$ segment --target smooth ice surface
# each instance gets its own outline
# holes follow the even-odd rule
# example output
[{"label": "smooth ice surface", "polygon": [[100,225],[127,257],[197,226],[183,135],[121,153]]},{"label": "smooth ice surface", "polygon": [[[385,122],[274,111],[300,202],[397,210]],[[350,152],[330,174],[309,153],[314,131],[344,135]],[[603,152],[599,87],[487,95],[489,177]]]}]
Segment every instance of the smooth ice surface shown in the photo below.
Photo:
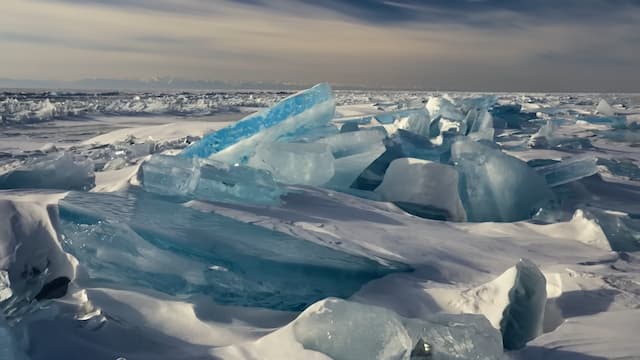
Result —
[{"label": "smooth ice surface", "polygon": [[382,308],[355,303],[337,299],[327,299],[314,304],[304,311],[293,323],[293,330],[295,337],[305,348],[321,352],[336,360],[358,360],[362,359],[397,360],[408,360],[412,347],[412,341],[398,316],[389,310]]},{"label": "smooth ice surface", "polygon": [[386,133],[380,129],[365,129],[361,130],[337,134],[317,141],[322,144],[327,144],[330,148],[334,157],[337,159],[369,151],[382,145],[382,141],[386,138]]},{"label": "smooth ice surface", "polygon": [[332,119],[335,111],[335,103],[331,89],[328,84],[323,83],[289,97],[268,109],[252,115],[227,127],[206,136],[200,141],[185,149],[181,155],[187,157],[209,157],[214,155],[216,159],[232,164],[246,162],[255,151],[255,147],[261,143],[275,142],[279,139],[294,136],[305,132],[310,129],[324,126]]},{"label": "smooth ice surface", "polygon": [[64,249],[80,260],[88,273],[88,282],[107,284],[124,284],[150,289],[177,296],[204,294],[223,304],[263,307],[286,310],[298,310],[322,298],[329,296],[349,296],[366,282],[394,271],[407,270],[406,266],[398,264],[384,266],[370,259],[353,255],[285,234],[210,213],[204,213],[141,191],[131,191],[123,194],[71,193],[60,203]]},{"label": "smooth ice surface", "polygon": [[427,343],[430,349],[431,355],[425,359],[442,360],[496,360],[504,358],[503,344],[500,332],[494,328],[483,315],[465,314],[451,314],[442,313],[429,316],[426,320],[410,319],[404,319],[403,323],[415,345],[420,339]]},{"label": "smooth ice surface", "polygon": [[341,158],[335,160],[335,173],[331,180],[327,183],[327,187],[338,189],[350,188],[354,183],[362,172],[381,155],[385,152],[385,147],[381,142],[368,148],[366,152],[359,153]]},{"label": "smooth ice surface", "polygon": [[[493,122],[493,119],[490,113],[486,111],[476,112],[475,119],[472,123],[469,130],[469,137],[475,140],[484,140],[493,141],[495,133]],[[468,115],[472,115],[475,111],[471,111]]]},{"label": "smooth ice surface", "polygon": [[39,188],[54,189],[77,190],[87,190],[94,186],[95,182],[94,165],[92,161],[87,159],[79,160],[75,160],[73,154],[63,152],[49,154],[43,157],[30,160],[16,168],[8,171],[0,175],[0,189],[23,188]]},{"label": "smooth ice surface", "polygon": [[566,159],[554,164],[539,167],[535,168],[536,172],[544,177],[549,186],[554,187],[575,181],[595,174],[598,172],[597,165],[597,158],[589,155],[579,155]]},{"label": "smooth ice surface", "polygon": [[393,161],[386,172],[382,183],[375,191],[381,194],[385,200],[395,202],[404,209],[415,215],[443,220],[466,221],[466,214],[461,202],[458,192],[458,173],[453,166],[412,158],[401,158]]},{"label": "smooth ice surface", "polygon": [[334,175],[335,171],[334,166],[334,159],[329,145],[320,143],[270,143],[259,145],[254,156],[250,160],[248,165],[259,169],[264,169],[272,173],[276,180],[288,184],[314,185],[319,186],[324,184],[330,180]]},{"label": "smooth ice surface", "polygon": [[465,138],[460,138],[453,143],[451,152],[453,161],[460,175],[460,196],[466,211],[468,220],[477,222],[486,221],[515,221],[529,218],[541,207],[547,205],[553,196],[543,177],[539,175],[525,163],[500,151]]},{"label": "smooth ice surface", "polygon": [[280,200],[280,196],[287,191],[276,183],[269,172],[262,170],[240,165],[234,166],[211,160],[161,155],[155,155],[142,164],[140,172],[143,187],[146,191],[162,195],[187,197],[203,200],[226,202],[239,202],[259,204],[277,204]]}]

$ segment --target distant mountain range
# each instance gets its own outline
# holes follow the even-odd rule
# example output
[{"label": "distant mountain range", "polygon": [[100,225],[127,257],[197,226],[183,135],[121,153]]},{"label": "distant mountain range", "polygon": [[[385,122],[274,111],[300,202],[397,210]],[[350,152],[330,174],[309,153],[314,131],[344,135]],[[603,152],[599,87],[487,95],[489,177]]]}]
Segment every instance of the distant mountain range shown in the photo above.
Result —
[{"label": "distant mountain range", "polygon": [[[294,90],[306,88],[315,85],[301,83],[250,81],[252,82],[236,81],[204,80],[188,80],[163,77],[143,80],[127,79],[105,79],[97,78],[66,81],[52,80],[42,80],[20,79],[0,78],[0,88],[9,89],[70,89],[113,90],[243,90]],[[332,84],[335,89],[363,90],[367,88],[359,86]]]}]

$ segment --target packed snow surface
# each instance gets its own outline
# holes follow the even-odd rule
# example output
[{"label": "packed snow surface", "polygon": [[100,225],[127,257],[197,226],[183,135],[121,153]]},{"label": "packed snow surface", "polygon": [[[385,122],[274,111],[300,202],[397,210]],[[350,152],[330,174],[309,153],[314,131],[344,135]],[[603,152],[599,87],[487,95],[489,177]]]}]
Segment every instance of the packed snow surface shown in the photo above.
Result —
[{"label": "packed snow surface", "polygon": [[327,83],[300,92],[254,91],[182,93],[95,93],[7,90],[0,94],[0,359],[407,359],[640,359],[640,292],[640,96],[611,94],[497,94],[361,91],[333,91]]}]

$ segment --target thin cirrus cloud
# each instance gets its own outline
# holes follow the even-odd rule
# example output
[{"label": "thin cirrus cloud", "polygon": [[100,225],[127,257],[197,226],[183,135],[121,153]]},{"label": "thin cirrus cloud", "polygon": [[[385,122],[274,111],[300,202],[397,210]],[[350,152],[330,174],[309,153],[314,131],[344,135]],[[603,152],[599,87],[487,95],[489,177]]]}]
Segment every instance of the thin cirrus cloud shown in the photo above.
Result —
[{"label": "thin cirrus cloud", "polygon": [[69,80],[92,77],[133,79],[160,76],[196,80],[272,81],[307,83],[322,81],[371,87],[457,90],[628,91],[640,90],[640,48],[637,35],[640,31],[640,0],[429,0],[235,0],[6,0],[0,18],[0,52],[3,56],[0,78]]}]

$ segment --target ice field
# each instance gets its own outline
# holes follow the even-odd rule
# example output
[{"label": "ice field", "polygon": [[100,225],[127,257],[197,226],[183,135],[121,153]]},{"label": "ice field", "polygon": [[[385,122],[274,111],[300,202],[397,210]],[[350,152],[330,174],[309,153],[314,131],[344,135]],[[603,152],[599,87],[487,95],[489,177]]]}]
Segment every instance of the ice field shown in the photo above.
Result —
[{"label": "ice field", "polygon": [[251,91],[160,93],[37,91],[4,90],[0,97],[0,359],[434,359],[640,359],[640,163],[640,94],[497,94],[394,91],[335,91],[326,83],[299,92]]}]

